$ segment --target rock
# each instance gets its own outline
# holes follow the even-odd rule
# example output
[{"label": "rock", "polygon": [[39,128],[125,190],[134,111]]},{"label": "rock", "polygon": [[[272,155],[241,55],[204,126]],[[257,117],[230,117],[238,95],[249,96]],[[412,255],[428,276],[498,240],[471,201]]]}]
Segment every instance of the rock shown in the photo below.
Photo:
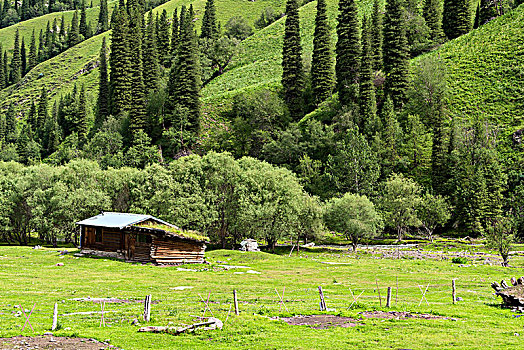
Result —
[{"label": "rock", "polygon": [[521,277],[517,279],[517,285],[523,285],[524,283],[524,277]]},{"label": "rock", "polygon": [[54,266],[64,266],[64,263],[58,263]]},{"label": "rock", "polygon": [[501,280],[501,283],[500,284],[503,289],[506,289],[510,287],[508,286],[505,280]]},{"label": "rock", "polygon": [[305,244],[301,247],[307,248],[310,248],[315,246],[315,243],[313,242],[307,244]]},{"label": "rock", "polygon": [[253,239],[246,239],[240,243],[240,247],[241,245],[240,251],[247,251],[256,252],[260,251],[257,241]]},{"label": "rock", "polygon": [[458,301],[462,301],[465,300],[461,297],[457,297],[456,300]]},{"label": "rock", "polygon": [[514,286],[518,285],[517,284],[517,279],[514,277],[513,276],[510,280],[510,283]]},{"label": "rock", "polygon": [[47,336],[51,336],[54,334],[51,332],[46,332],[42,335]]},{"label": "rock", "polygon": [[133,325],[139,325],[139,323],[138,319],[135,318],[131,323]]},{"label": "rock", "polygon": [[42,249],[42,246],[38,245],[35,246],[31,249],[39,250],[37,249]]},{"label": "rock", "polygon": [[519,333],[514,333],[514,336],[519,336]]}]

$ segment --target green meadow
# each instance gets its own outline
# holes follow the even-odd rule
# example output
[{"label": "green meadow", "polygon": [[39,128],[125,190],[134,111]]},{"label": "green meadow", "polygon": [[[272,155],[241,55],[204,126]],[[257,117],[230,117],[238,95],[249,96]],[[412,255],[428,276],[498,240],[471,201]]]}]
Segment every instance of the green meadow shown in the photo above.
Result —
[{"label": "green meadow", "polygon": [[[58,249],[46,248],[35,251],[29,247],[1,246],[0,251],[0,338],[20,335],[25,318],[16,315],[18,303],[26,310],[36,306],[30,320],[35,332],[26,327],[24,335],[40,335],[51,329],[53,304],[58,303],[60,330],[54,332],[55,336],[95,338],[101,341],[110,339],[111,344],[123,349],[242,348],[257,349],[339,349],[344,348],[367,349],[481,349],[519,346],[524,333],[521,315],[500,307],[501,300],[493,295],[490,283],[522,274],[522,268],[507,268],[487,264],[482,256],[469,260],[467,264],[455,264],[448,260],[433,260],[381,258],[363,250],[356,255],[343,249],[322,249],[302,250],[289,256],[289,248],[282,249],[280,254],[214,250],[206,253],[209,264],[163,267],[129,263],[99,258],[75,257],[71,248],[69,254],[61,256]],[[202,299],[208,300],[211,312],[225,323],[222,330],[202,331],[177,336],[137,332],[139,326],[130,324],[136,318],[144,325],[142,318],[143,307],[142,303],[109,303],[105,305],[105,327],[100,327],[100,314],[64,315],[79,312],[101,311],[101,304],[70,300],[74,298],[114,298],[130,300],[143,299],[148,293],[152,295],[151,321],[146,325],[190,324],[195,322],[193,315],[202,315],[206,309]],[[359,325],[347,328],[331,327],[324,329],[290,325],[276,318],[280,316],[323,314],[319,310],[318,286],[322,286],[330,314],[351,317],[358,320]],[[440,319],[396,319],[362,318],[360,313],[374,310],[425,313],[444,317]],[[480,246],[441,242],[436,245],[426,245],[421,251],[428,252],[446,249],[473,253],[484,250]],[[231,310],[233,289],[238,291],[240,315],[236,317]],[[451,295],[451,279],[456,279],[457,295],[463,299],[453,306]],[[392,308],[385,308],[385,295],[387,286],[393,287]],[[510,262],[514,266],[523,266],[524,257],[514,255]],[[420,298],[425,287],[428,304]],[[381,307],[376,287],[378,283],[382,299]],[[276,291],[284,298],[286,310],[282,305]],[[360,298],[352,305],[352,293]],[[182,286],[191,288],[179,290],[173,288]],[[237,267],[225,270],[224,265]]]}]

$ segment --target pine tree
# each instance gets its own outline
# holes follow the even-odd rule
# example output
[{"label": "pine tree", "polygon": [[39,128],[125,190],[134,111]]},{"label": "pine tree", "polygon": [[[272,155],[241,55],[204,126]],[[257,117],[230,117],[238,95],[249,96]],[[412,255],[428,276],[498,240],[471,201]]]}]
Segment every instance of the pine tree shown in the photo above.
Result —
[{"label": "pine tree", "polygon": [[107,118],[109,114],[109,83],[108,78],[107,57],[107,53],[106,40],[107,39],[103,38],[102,46],[100,51],[99,80],[99,85],[97,105],[97,112],[93,129],[96,131],[101,127],[103,123]]},{"label": "pine tree", "polygon": [[385,177],[389,176],[395,169],[399,159],[397,143],[402,139],[401,128],[399,124],[397,114],[395,113],[393,99],[387,95],[381,111],[380,118],[383,125],[381,140],[382,138],[383,145],[380,150],[383,175]]},{"label": "pine tree", "polygon": [[97,33],[101,33],[106,31],[109,29],[108,14],[108,9],[107,0],[101,0],[100,5],[100,10],[99,14],[98,19]]},{"label": "pine tree", "polygon": [[389,0],[386,5],[386,13],[384,23],[384,45],[383,49],[384,61],[384,69],[386,76],[385,89],[392,99],[396,109],[401,109],[406,101],[406,94],[408,86],[408,68],[409,50],[406,36],[404,10],[402,6],[402,0]]},{"label": "pine tree", "polygon": [[360,94],[359,98],[360,112],[360,117],[362,121],[362,129],[370,142],[375,135],[381,130],[381,124],[379,119],[377,116],[373,69],[373,58],[371,44],[371,24],[366,17],[364,17],[362,35],[362,51],[360,77]]},{"label": "pine tree", "polygon": [[158,28],[157,35],[157,47],[158,51],[159,61],[162,65],[167,66],[169,65],[170,57],[170,39],[169,37],[170,33],[170,29],[166,10],[164,10],[160,16],[157,24]]},{"label": "pine tree", "polygon": [[47,119],[45,127],[45,134],[44,138],[45,142],[44,146],[46,153],[46,155],[50,155],[55,152],[58,148],[60,144],[60,128],[57,121],[57,106],[55,100],[55,104],[50,118]]},{"label": "pine tree", "polygon": [[447,37],[451,40],[469,32],[471,29],[471,5],[470,0],[444,0],[443,21],[443,30]]},{"label": "pine tree", "polygon": [[440,9],[441,0],[426,0],[424,5],[423,14],[424,19],[427,25],[431,31],[431,38],[435,43],[441,42],[444,35],[442,28],[442,15]]},{"label": "pine tree", "polygon": [[22,21],[24,21],[30,19],[29,6],[29,0],[22,0],[22,4],[21,15],[20,17]]},{"label": "pine tree", "polygon": [[27,61],[26,48],[25,44],[24,37],[22,37],[20,49],[21,69],[21,75],[24,76],[27,72]]},{"label": "pine tree", "polygon": [[38,115],[37,108],[33,100],[31,103],[28,115],[27,122],[27,123],[31,125],[32,129],[35,130],[37,129]]},{"label": "pine tree", "polygon": [[149,89],[156,90],[158,86],[159,72],[158,58],[156,42],[156,33],[154,23],[153,14],[151,10],[148,15],[148,24],[146,28],[146,31],[143,44],[143,71],[144,85]]},{"label": "pine tree", "polygon": [[31,40],[29,51],[28,60],[28,71],[29,71],[34,68],[37,64],[37,59],[36,44],[35,33],[33,29]]},{"label": "pine tree", "polygon": [[17,28],[15,35],[13,53],[12,61],[11,66],[11,81],[12,83],[16,83],[20,81],[22,72],[21,73],[21,68],[22,64],[21,61],[21,57],[19,37],[19,29]]},{"label": "pine tree", "polygon": [[83,36],[84,39],[87,39],[88,37],[87,18],[86,17],[86,10],[84,1],[83,0],[80,15],[79,30],[79,34]]},{"label": "pine tree", "polygon": [[45,42],[42,29],[40,30],[39,39],[38,56],[38,62],[42,62],[46,60],[45,43]]},{"label": "pine tree", "polygon": [[117,7],[113,16],[111,38],[110,63],[110,101],[111,111],[113,115],[117,115],[128,110],[130,97],[130,67],[128,39],[128,22],[127,11],[122,7]]},{"label": "pine tree", "polygon": [[18,153],[20,158],[20,161],[24,164],[28,164],[30,159],[30,154],[28,153],[28,149],[30,144],[33,140],[33,135],[32,130],[30,125],[24,124],[21,132],[16,144]]},{"label": "pine tree", "polygon": [[178,46],[179,32],[179,25],[178,10],[176,7],[173,16],[172,24],[171,43],[171,57],[175,58],[173,57],[176,55],[176,51]]},{"label": "pine tree", "polygon": [[4,51],[3,65],[4,77],[5,78],[3,86],[8,86],[9,81],[9,77],[8,62],[7,51]]},{"label": "pine tree", "polygon": [[480,24],[480,11],[481,13],[480,6],[480,1],[477,5],[475,15],[474,23],[473,28],[475,29],[479,28]]},{"label": "pine tree", "polygon": [[300,33],[298,2],[297,0],[288,0],[286,6],[286,13],[285,30],[282,55],[282,84],[284,92],[284,99],[292,119],[299,120],[303,114],[303,95],[304,83],[303,72],[302,51]]},{"label": "pine tree", "polygon": [[383,15],[381,11],[380,4],[379,0],[374,0],[372,19],[371,44],[371,50],[373,57],[373,68],[376,72],[382,70],[383,66]]},{"label": "pine tree", "polygon": [[78,11],[76,10],[73,15],[73,16],[70,29],[68,33],[68,47],[72,47],[79,43],[80,39],[79,35],[80,35],[79,29],[78,16]]},{"label": "pine tree", "polygon": [[0,147],[2,147],[6,139],[6,119],[4,114],[0,114]]},{"label": "pine tree", "polygon": [[207,38],[212,40],[216,40],[219,36],[216,20],[216,10],[214,0],[206,0],[205,10],[202,21],[201,33],[200,38]]},{"label": "pine tree", "polygon": [[478,24],[479,26],[484,24],[495,18],[499,15],[497,8],[497,6],[501,6],[500,5],[497,0],[480,0],[480,5],[479,3],[480,8],[479,15],[479,20]]},{"label": "pine tree", "polygon": [[16,132],[16,116],[14,106],[13,102],[12,104],[11,102],[6,113],[6,137],[9,139],[14,139],[14,136]]},{"label": "pine tree", "polygon": [[62,15],[60,25],[59,35],[59,39],[61,43],[61,45],[64,45],[66,40],[66,31],[65,26],[66,24],[64,15]]},{"label": "pine tree", "polygon": [[130,52],[130,70],[129,68],[131,90],[130,91],[132,99],[130,100],[129,111],[130,124],[129,126],[133,139],[138,131],[145,129],[146,123],[145,98],[145,90],[143,76],[142,45],[142,40],[143,16],[137,7],[135,7],[130,10],[130,22],[128,39],[130,47],[133,48]]},{"label": "pine tree", "polygon": [[80,145],[85,143],[88,131],[88,126],[86,100],[85,88],[83,85],[80,90],[76,108],[77,121],[76,122],[75,128],[78,135]]},{"label": "pine tree", "polygon": [[48,118],[48,100],[47,91],[45,87],[43,87],[41,93],[38,104],[37,115],[37,119],[35,133],[36,131],[37,138],[42,139],[44,131],[44,127],[46,122]]},{"label": "pine tree", "polygon": [[331,41],[331,29],[328,21],[326,0],[317,0],[317,10],[313,43],[314,47],[313,50],[311,72],[312,86],[317,105],[331,96],[334,85],[334,65]]},{"label": "pine tree", "polygon": [[3,48],[1,42],[0,44],[0,90],[4,89],[7,85],[6,83],[6,79],[4,65],[4,54]]},{"label": "pine tree", "polygon": [[[167,126],[178,125],[194,133],[198,133],[200,129],[200,89],[201,85],[200,76],[200,68],[197,49],[197,40],[194,29],[193,16],[194,16],[192,6],[190,6],[189,11],[182,10],[181,16],[180,39],[176,55],[177,59],[171,70],[169,79],[168,88],[167,121]],[[179,119],[187,117],[187,121]]]},{"label": "pine tree", "polygon": [[347,106],[358,102],[358,83],[360,56],[361,52],[359,20],[358,17],[358,9],[354,0],[341,0],[339,3],[339,10],[337,30],[336,61],[337,90],[339,94],[339,100],[341,104]]}]

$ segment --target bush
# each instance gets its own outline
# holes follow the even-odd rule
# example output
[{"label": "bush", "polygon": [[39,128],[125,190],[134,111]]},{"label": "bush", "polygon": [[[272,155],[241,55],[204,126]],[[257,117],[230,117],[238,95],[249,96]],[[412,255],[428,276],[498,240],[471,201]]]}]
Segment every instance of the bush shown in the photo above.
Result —
[{"label": "bush", "polygon": [[452,259],[452,263],[459,264],[466,264],[468,263],[468,259],[464,257],[455,257]]}]

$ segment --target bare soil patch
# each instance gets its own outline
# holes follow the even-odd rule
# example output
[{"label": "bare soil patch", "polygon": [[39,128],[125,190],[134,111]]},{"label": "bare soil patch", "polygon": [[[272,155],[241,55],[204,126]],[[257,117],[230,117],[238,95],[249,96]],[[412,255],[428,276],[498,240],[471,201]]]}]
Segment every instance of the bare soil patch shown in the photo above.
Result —
[{"label": "bare soil patch", "polygon": [[342,328],[354,327],[358,325],[364,325],[358,320],[346,317],[342,317],[333,315],[312,315],[308,316],[297,316],[279,319],[291,325],[307,325],[315,329],[326,329],[332,327],[344,327]]},{"label": "bare soil patch", "polygon": [[406,312],[394,311],[387,312],[381,311],[368,311],[359,313],[365,318],[369,318],[392,319],[448,319],[452,319],[445,317],[436,315],[428,314],[422,314]]},{"label": "bare soil patch", "polygon": [[35,349],[42,350],[92,350],[109,349],[116,350],[116,347],[105,342],[100,342],[94,339],[46,336],[30,337],[19,336],[11,338],[0,338],[0,350],[9,350],[13,349],[24,350],[31,350]]}]

